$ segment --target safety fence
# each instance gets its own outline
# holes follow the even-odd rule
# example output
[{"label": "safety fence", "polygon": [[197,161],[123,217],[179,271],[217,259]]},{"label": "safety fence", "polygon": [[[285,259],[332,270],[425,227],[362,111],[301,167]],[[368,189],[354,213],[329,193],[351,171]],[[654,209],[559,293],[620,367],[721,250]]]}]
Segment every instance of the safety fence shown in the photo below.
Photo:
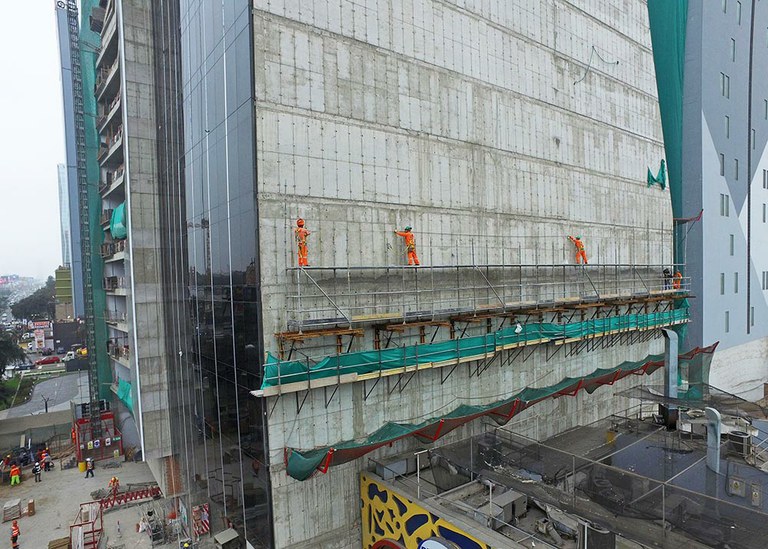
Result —
[{"label": "safety fence", "polygon": [[676,275],[684,266],[606,264],[596,265],[543,265],[463,264],[459,265],[443,265],[368,267],[314,267],[290,269],[294,274],[291,293],[287,296],[286,318],[289,329],[301,330],[339,325],[360,325],[372,322],[442,318],[456,315],[495,311],[500,313],[542,303],[575,305],[583,301],[648,296],[683,297],[690,289],[690,278]]}]

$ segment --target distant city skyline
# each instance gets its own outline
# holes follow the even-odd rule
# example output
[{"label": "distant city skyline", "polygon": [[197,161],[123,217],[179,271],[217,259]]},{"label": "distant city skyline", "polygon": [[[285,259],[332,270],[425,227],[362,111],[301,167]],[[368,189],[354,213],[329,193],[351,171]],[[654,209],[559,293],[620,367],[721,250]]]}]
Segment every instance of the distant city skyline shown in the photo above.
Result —
[{"label": "distant city skyline", "polygon": [[[33,0],[25,3],[8,4],[0,24],[0,46],[5,53],[0,58],[0,74],[6,75],[0,88],[0,119],[2,123],[0,134],[0,254],[0,272],[43,279],[52,274],[62,261],[60,232],[57,165],[65,161],[60,72],[53,1]],[[20,24],[23,20],[35,24]]]}]

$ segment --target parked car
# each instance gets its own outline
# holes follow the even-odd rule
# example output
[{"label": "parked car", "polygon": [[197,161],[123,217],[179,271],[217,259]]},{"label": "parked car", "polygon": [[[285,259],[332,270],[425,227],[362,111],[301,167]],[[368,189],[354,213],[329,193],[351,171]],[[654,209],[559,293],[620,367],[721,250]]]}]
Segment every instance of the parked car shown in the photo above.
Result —
[{"label": "parked car", "polygon": [[41,354],[44,356],[49,356],[53,355],[53,349],[49,348],[44,348],[43,350],[42,348]]},{"label": "parked car", "polygon": [[34,364],[38,366],[43,365],[51,364],[55,364],[60,362],[60,358],[59,357],[54,355],[55,356],[50,356],[37,360]]},{"label": "parked car", "polygon": [[71,360],[75,359],[75,353],[74,351],[70,351],[66,353],[66,354],[62,359],[62,361],[67,362]]},{"label": "parked car", "polygon": [[61,347],[58,347],[56,351],[58,353],[56,354],[62,355],[66,353],[65,348],[60,346]]}]

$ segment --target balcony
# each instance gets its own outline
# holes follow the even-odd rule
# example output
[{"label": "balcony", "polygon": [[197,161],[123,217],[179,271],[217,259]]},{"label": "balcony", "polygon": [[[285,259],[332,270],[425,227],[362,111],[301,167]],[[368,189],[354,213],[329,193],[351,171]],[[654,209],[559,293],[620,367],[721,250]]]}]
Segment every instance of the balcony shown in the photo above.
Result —
[{"label": "balcony", "polygon": [[106,13],[101,36],[101,44],[96,62],[96,68],[99,69],[104,65],[112,62],[116,60],[118,51],[117,36],[117,31],[116,19],[114,10],[110,10]]},{"label": "balcony", "polygon": [[123,164],[122,144],[123,140],[123,126],[119,125],[114,132],[107,136],[105,141],[101,145],[98,156],[98,160],[102,166]]},{"label": "balcony", "polygon": [[100,224],[103,226],[107,225],[110,223],[112,215],[114,210],[113,208],[109,208],[109,209],[102,210],[100,218]]},{"label": "balcony", "polygon": [[113,171],[107,171],[105,175],[105,180],[99,187],[99,191],[103,198],[106,198],[116,190],[121,187],[124,180],[124,174],[125,172],[123,163],[118,168]]},{"label": "balcony", "polygon": [[119,276],[108,276],[103,278],[103,289],[111,292],[115,292],[126,289],[126,284],[125,277]]},{"label": "balcony", "polygon": [[130,347],[126,344],[121,344],[120,341],[111,339],[107,341],[107,351],[110,357],[127,367],[129,366],[130,352]]},{"label": "balcony", "polygon": [[116,61],[108,68],[101,68],[97,74],[96,83],[94,89],[94,94],[100,103],[105,96],[111,96],[117,92],[119,85],[119,77],[117,77],[120,67],[119,63]]},{"label": "balcony", "polygon": [[116,120],[120,122],[123,120],[119,117],[115,118],[117,114],[121,112],[121,102],[120,94],[117,94],[110,103],[105,112],[97,121],[97,129],[100,133],[104,133],[110,123]]},{"label": "balcony", "polygon": [[104,313],[104,317],[106,322],[111,324],[125,323],[127,316],[125,311],[111,310],[107,309]]},{"label": "balcony", "polygon": [[102,244],[101,249],[101,257],[106,260],[115,259],[113,260],[122,259],[122,257],[118,258],[115,257],[116,255],[124,252],[126,248],[126,240],[119,240],[114,242],[109,242]]}]

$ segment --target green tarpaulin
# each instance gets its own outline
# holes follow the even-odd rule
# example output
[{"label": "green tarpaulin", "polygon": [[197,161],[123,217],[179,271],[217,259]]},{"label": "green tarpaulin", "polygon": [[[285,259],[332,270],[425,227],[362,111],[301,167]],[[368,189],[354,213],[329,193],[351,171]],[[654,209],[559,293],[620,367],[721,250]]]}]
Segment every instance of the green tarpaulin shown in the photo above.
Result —
[{"label": "green tarpaulin", "polygon": [[546,342],[561,339],[579,339],[619,332],[673,325],[688,320],[688,307],[669,311],[645,314],[632,314],[565,324],[541,323],[513,326],[487,335],[450,340],[433,344],[408,346],[390,349],[341,354],[328,357],[316,363],[297,361],[280,361],[268,353],[262,389],[284,384],[355,373],[359,375],[397,368],[435,363],[473,360],[491,355],[507,347],[533,342]]},{"label": "green tarpaulin", "polygon": [[[318,471],[325,472],[331,467],[351,461],[381,447],[408,436],[413,436],[426,443],[432,442],[451,431],[483,415],[502,425],[507,423],[513,416],[545,399],[576,395],[583,389],[590,394],[603,385],[610,385],[627,376],[650,374],[663,366],[663,355],[648,355],[645,359],[635,362],[624,362],[612,369],[598,369],[585,376],[577,378],[566,378],[551,386],[536,388],[526,388],[510,397],[487,405],[461,405],[448,414],[428,419],[419,423],[387,423],[364,439],[340,442],[331,446],[302,451],[286,448],[286,467],[288,475],[299,480],[306,480]],[[679,357],[689,365],[696,356],[714,353],[716,345],[703,349],[697,349]]]},{"label": "green tarpaulin", "polygon": [[120,240],[125,239],[127,235],[125,212],[125,203],[122,203],[113,210],[110,223],[110,232],[113,238]]},{"label": "green tarpaulin", "polygon": [[131,383],[123,379],[119,379],[118,382],[117,396],[123,403],[128,409],[132,413],[133,411],[132,392],[132,388]]},{"label": "green tarpaulin", "polygon": [[659,185],[663,191],[667,187],[666,167],[665,162],[662,158],[660,165],[657,175],[654,175],[650,168],[648,168],[647,175],[647,180],[648,188],[655,184]]}]

